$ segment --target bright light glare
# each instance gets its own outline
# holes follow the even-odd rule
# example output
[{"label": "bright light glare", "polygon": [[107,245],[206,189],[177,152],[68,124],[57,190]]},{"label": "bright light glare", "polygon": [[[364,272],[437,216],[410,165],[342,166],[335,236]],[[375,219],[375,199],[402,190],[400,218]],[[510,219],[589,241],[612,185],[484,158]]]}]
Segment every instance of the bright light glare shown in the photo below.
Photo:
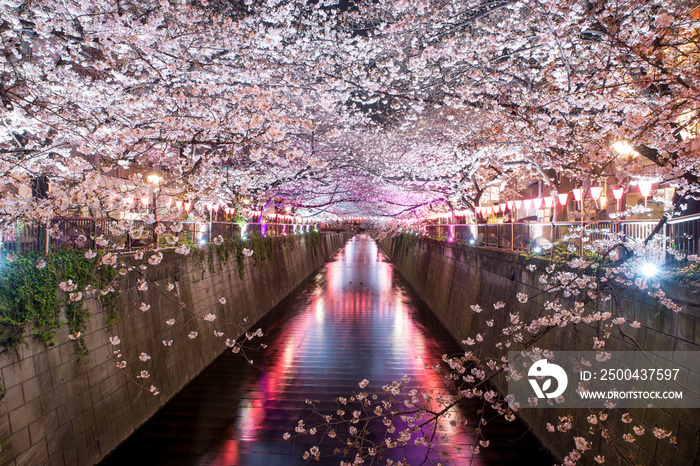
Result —
[{"label": "bright light glare", "polygon": [[633,149],[631,144],[627,141],[621,140],[612,144],[613,151],[614,150],[621,155],[626,156],[633,155],[635,156],[639,154]]},{"label": "bright light glare", "polygon": [[541,247],[537,246],[535,248],[534,246],[533,252],[537,254],[541,253],[542,251]]},{"label": "bright light glare", "polygon": [[651,277],[655,276],[658,272],[659,271],[657,266],[653,263],[648,262],[641,265],[640,269],[641,273],[645,276],[647,277]]},{"label": "bright light glare", "polygon": [[473,244],[472,245],[476,243],[476,242],[473,238],[469,240],[469,244]]},{"label": "bright light glare", "polygon": [[148,182],[152,184],[157,185],[161,182],[162,178],[162,177],[156,174],[152,174],[147,177]]}]

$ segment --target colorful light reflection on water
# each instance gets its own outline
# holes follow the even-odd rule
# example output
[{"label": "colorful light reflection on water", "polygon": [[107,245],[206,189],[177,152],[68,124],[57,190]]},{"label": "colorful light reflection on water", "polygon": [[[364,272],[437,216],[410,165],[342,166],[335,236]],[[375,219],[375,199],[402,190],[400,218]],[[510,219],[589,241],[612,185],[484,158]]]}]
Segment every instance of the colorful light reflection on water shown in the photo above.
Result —
[{"label": "colorful light reflection on water", "polygon": [[[189,464],[206,466],[306,464],[301,455],[321,436],[300,438],[295,444],[282,440],[283,432],[293,432],[297,419],[308,419],[309,411],[304,399],[319,400],[319,410],[332,415],[336,409],[335,397],[347,396],[358,389],[358,381],[367,378],[376,387],[409,375],[413,386],[445,392],[443,378],[432,369],[443,353],[459,353],[459,347],[397,274],[394,267],[368,236],[360,235],[353,238],[301,288],[288,297],[259,324],[267,333],[268,349],[250,355],[263,371],[250,366],[241,358],[227,352],[107,459],[104,464]],[[515,461],[526,464],[552,464],[533,440],[522,440],[522,427],[501,422],[491,429],[492,448],[473,458],[469,446],[475,445],[477,417],[467,406],[458,414],[471,420],[466,427],[456,428],[445,422],[440,433],[447,436],[439,447],[451,456],[440,458],[444,464],[497,465]],[[420,464],[426,453],[425,447],[412,447],[407,450],[395,450],[389,457],[400,459],[406,454],[412,464]],[[319,464],[339,464],[340,457],[322,460]]]}]

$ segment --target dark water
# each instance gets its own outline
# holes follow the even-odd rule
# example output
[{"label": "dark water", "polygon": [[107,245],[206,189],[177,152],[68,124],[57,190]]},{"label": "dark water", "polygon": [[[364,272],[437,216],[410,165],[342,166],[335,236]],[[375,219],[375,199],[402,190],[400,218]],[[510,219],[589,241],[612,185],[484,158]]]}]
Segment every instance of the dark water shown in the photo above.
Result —
[{"label": "dark water", "polygon": [[[432,368],[444,353],[454,354],[460,351],[456,343],[399,275],[370,237],[356,236],[314,275],[281,303],[257,325],[266,332],[267,349],[249,353],[257,367],[251,366],[240,356],[227,352],[214,363],[105,460],[103,465],[186,465],[209,466],[249,465],[281,466],[305,464],[302,453],[320,440],[320,434],[288,443],[282,439],[284,432],[293,432],[298,420],[310,418],[304,399],[319,400],[319,410],[332,415],[337,408],[335,398],[358,392],[358,381],[367,378],[375,387],[411,375],[411,386],[444,391],[444,380]],[[459,414],[470,420],[466,427],[454,428],[445,422],[439,449],[450,455],[439,457],[443,464],[464,465],[490,465],[517,464],[551,465],[552,461],[520,424],[494,419],[484,428],[492,445],[473,458],[469,447],[475,443],[478,418],[474,412],[478,407],[462,406]],[[426,447],[412,447],[406,450],[396,450],[373,464],[386,464],[386,458],[401,459],[405,453],[412,464],[421,464],[426,455]],[[342,458],[321,459],[320,464],[338,464]],[[433,455],[425,464],[437,464],[437,456]],[[324,449],[332,454],[333,446]]]}]

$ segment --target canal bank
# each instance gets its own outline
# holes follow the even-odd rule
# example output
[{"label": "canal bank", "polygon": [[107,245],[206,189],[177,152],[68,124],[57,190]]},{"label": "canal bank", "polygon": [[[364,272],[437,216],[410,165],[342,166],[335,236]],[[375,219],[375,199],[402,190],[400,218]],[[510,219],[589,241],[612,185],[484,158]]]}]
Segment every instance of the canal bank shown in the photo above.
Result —
[{"label": "canal bank", "polygon": [[[509,312],[519,312],[521,321],[529,322],[545,314],[544,304],[551,297],[544,293],[539,279],[542,272],[550,263],[545,259],[485,248],[473,247],[427,238],[385,237],[379,244],[400,273],[434,312],[458,342],[478,334],[491,335],[490,330],[509,327]],[[595,301],[587,306],[591,312],[611,312],[613,316],[624,317],[628,322],[639,321],[639,328],[625,327],[626,334],[631,337],[646,351],[700,351],[700,305],[697,295],[668,283],[669,294],[684,310],[678,314],[660,305],[658,300],[634,287],[620,290],[615,300]],[[624,444],[644,466],[692,466],[698,464],[699,452],[700,418],[696,409],[677,409],[644,408],[616,411],[609,417],[613,436],[618,438],[632,432],[632,424],[622,420],[622,413],[629,410],[635,425],[642,425],[648,435],[635,440],[633,445]],[[586,412],[580,410],[539,407],[521,410],[518,414],[542,443],[561,461],[574,447],[574,436],[589,429]],[[595,324],[582,323],[551,331],[537,342],[537,346],[550,351],[593,350],[594,338],[602,338],[603,328]],[[606,351],[636,351],[639,347],[630,339],[613,330],[606,344]],[[574,428],[565,433],[550,429],[548,425],[557,426],[562,416],[572,416]],[[677,444],[655,438],[650,432],[657,427],[671,432],[677,436]],[[600,438],[596,438],[591,450],[610,458],[615,456],[608,445]],[[696,390],[700,387],[700,370],[689,367],[687,385]],[[496,357],[496,348],[479,345],[468,348],[482,357]],[[507,393],[504,376],[492,380],[502,393]],[[590,452],[581,459],[582,464],[596,465]],[[525,305],[517,301],[518,292],[531,297]],[[506,307],[500,312],[493,311],[494,304],[502,300]],[[471,311],[475,304],[485,310],[479,313]]]},{"label": "canal bank", "polygon": [[[130,435],[226,349],[223,339],[236,338],[242,333],[239,323],[245,327],[258,320],[312,273],[350,237],[343,233],[323,233],[315,236],[276,237],[260,243],[265,246],[239,262],[233,256],[228,260],[214,251],[194,253],[184,256],[167,249],[158,268],[149,271],[148,289],[140,289],[136,274],[125,276],[123,286],[130,290],[119,297],[120,321],[109,334],[105,331],[108,314],[95,297],[85,300],[85,308],[90,314],[88,329],[83,335],[90,354],[80,360],[65,328],[58,332],[56,347],[31,338],[28,347],[1,356],[0,368],[7,393],[0,410],[0,438],[6,442],[0,453],[0,465],[90,465],[99,461]],[[226,334],[217,338],[209,325],[200,318],[211,312],[217,314],[217,324]],[[118,368],[115,349],[129,365],[123,370]],[[139,379],[140,370],[148,370],[149,380]],[[159,389],[156,397],[147,389],[151,384]],[[119,336],[119,345],[111,344],[109,336]],[[138,359],[143,352],[152,358],[143,362]],[[139,306],[143,302],[152,306],[145,311]],[[170,326],[165,322],[173,318],[177,324]],[[197,331],[195,339],[186,336]],[[171,347],[161,342],[171,340]]]}]

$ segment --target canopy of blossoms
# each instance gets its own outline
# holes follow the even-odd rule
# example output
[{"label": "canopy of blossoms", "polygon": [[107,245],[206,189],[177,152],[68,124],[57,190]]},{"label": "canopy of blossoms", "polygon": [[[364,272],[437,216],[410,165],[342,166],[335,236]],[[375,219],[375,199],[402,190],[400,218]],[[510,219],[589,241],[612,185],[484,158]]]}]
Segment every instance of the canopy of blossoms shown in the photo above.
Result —
[{"label": "canopy of blossoms", "polygon": [[[679,212],[700,190],[700,9],[687,0],[560,1],[335,0],[0,0],[0,184],[0,233],[28,223],[47,224],[57,217],[111,217],[138,239],[145,228],[132,220],[173,220],[167,234],[163,221],[153,230],[183,255],[191,248],[178,239],[185,211],[214,204],[259,212],[268,207],[288,207],[303,216],[380,217],[396,228],[436,211],[476,211],[485,192],[494,189],[509,195],[537,180],[547,186],[552,196],[565,188],[561,180],[650,180],[676,189],[661,222]],[[660,240],[593,239],[585,237],[563,245],[564,269],[546,268],[539,281],[552,297],[544,317],[526,324],[514,312],[503,330],[506,345],[536,340],[543,332],[582,321],[603,323],[606,337],[624,325],[641,325],[613,315],[583,314],[586,301],[611,298],[616,286],[635,286],[675,313],[683,311],[650,279],[637,276],[651,250],[666,252]],[[140,293],[150,288],[145,269],[159,264],[164,256],[156,247],[125,258],[98,236],[84,256],[121,273],[141,274],[135,286]],[[66,280],[59,285],[73,304],[95,289]],[[214,335],[223,339],[242,333],[247,324],[225,334],[212,313],[194,317],[214,326]],[[482,367],[472,392],[504,369],[494,359],[489,376]],[[156,395],[160,392],[144,369],[131,377]],[[119,368],[125,369],[118,335],[110,337]],[[466,358],[447,361],[456,374],[471,364]],[[578,436],[571,458],[589,449],[586,439]],[[436,423],[460,397],[431,412]],[[494,397],[488,400],[509,419],[515,416]],[[166,204],[167,209],[143,213],[146,202]],[[405,445],[414,433],[407,431],[387,448]],[[37,270],[52,265],[48,256],[35,261]],[[70,338],[79,340],[81,327],[71,323]],[[243,345],[229,338],[225,344],[237,353]],[[562,418],[558,431],[570,430],[570,419]],[[484,340],[479,333],[465,341],[468,346]],[[399,393],[403,386],[398,382],[382,391]],[[153,304],[142,302],[137,309],[146,314]],[[588,420],[597,427],[607,412]],[[671,432],[654,431],[656,438],[670,438]],[[100,290],[103,295],[116,293],[111,285]],[[246,246],[240,257],[258,254]],[[144,364],[152,357],[144,352],[138,357]],[[590,272],[605,264],[605,274]],[[263,332],[245,334],[249,341]],[[305,434],[303,422],[295,432]]]},{"label": "canopy of blossoms", "polygon": [[[677,187],[680,198],[697,190],[700,141],[696,136],[700,108],[699,79],[698,11],[691,2],[630,0],[625,2],[408,1],[340,2],[160,0],[28,2],[1,0],[2,70],[0,144],[0,176],[5,187],[0,203],[4,226],[21,219],[45,222],[89,205],[91,216],[105,216],[124,208],[124,198],[147,185],[146,177],[133,176],[128,187],[108,180],[116,168],[157,167],[169,191],[186,200],[238,205],[244,197],[257,205],[291,205],[308,214],[378,214],[393,217],[420,215],[439,202],[456,209],[473,209],[487,186],[505,187],[539,180],[556,189],[559,178],[650,177]],[[49,181],[48,198],[38,200],[20,189],[45,175]],[[622,154],[611,147],[622,140],[633,149]]]}]

